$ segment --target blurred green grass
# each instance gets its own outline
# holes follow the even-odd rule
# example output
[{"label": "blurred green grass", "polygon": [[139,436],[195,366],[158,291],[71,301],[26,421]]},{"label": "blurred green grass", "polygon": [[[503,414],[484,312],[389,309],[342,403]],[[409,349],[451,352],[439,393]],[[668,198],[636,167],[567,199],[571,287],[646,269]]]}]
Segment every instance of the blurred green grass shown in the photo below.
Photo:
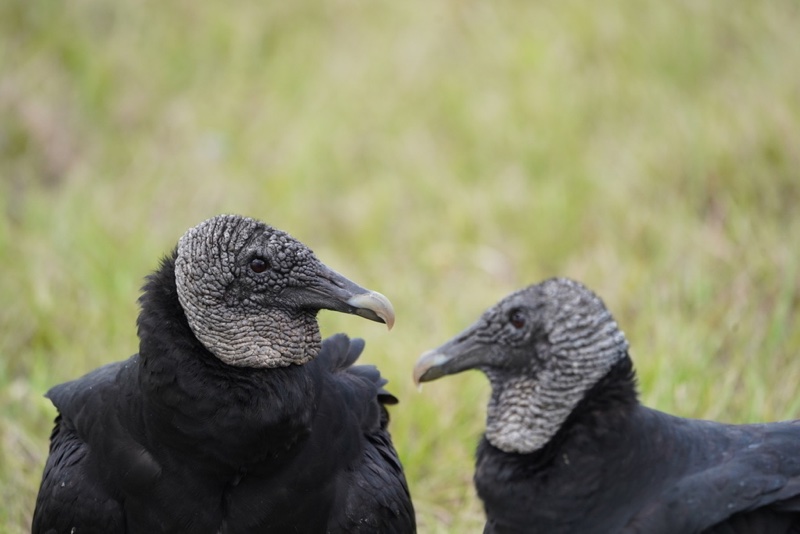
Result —
[{"label": "blurred green grass", "polygon": [[189,226],[219,212],[238,212],[263,219],[307,242],[328,265],[393,299],[399,320],[391,333],[354,317],[321,314],[324,334],[344,331],[367,339],[366,361],[378,364],[403,402],[393,411],[392,434],[406,466],[422,532],[477,532],[483,515],[471,485],[473,450],[483,425],[487,385],[479,375],[456,376],[416,392],[409,373],[418,355],[471,323],[482,310],[516,288],[556,274],[579,278],[603,296],[631,341],[644,402],[681,415],[739,422],[800,417],[800,331],[800,217],[800,9],[795,2],[616,2],[599,6],[571,0],[559,3],[446,1],[442,2],[204,2],[10,0],[0,4],[0,520],[2,532],[27,532],[55,411],[42,396],[49,386],[136,351],[136,300],[143,278]]}]

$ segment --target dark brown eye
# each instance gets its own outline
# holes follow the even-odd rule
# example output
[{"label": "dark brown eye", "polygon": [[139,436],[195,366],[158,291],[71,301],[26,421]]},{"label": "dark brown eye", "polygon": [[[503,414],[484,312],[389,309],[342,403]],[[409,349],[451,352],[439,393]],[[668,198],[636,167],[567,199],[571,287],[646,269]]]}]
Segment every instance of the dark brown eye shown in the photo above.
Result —
[{"label": "dark brown eye", "polygon": [[249,264],[251,270],[256,273],[262,273],[268,269],[269,265],[267,261],[262,258],[257,257],[252,259]]},{"label": "dark brown eye", "polygon": [[513,310],[509,315],[509,321],[514,328],[520,329],[524,327],[526,323],[526,318],[524,314],[519,310]]}]

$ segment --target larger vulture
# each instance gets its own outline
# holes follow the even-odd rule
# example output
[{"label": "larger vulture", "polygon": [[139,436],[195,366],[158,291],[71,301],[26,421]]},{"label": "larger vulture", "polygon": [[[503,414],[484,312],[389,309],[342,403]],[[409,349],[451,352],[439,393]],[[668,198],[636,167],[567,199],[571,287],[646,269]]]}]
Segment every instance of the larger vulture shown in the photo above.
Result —
[{"label": "larger vulture", "polygon": [[487,515],[485,533],[631,533],[654,534],[734,533],[771,534],[800,532],[800,422],[736,425],[680,418],[642,406],[638,400],[627,340],[600,299],[582,284],[564,279],[551,279],[512,294],[484,313],[475,324],[445,344],[423,355],[414,370],[415,380],[423,382],[469,369],[483,370],[492,385],[485,434],[478,447],[475,483]]},{"label": "larger vulture", "polygon": [[414,533],[414,513],[403,471],[387,430],[388,414],[384,405],[397,402],[384,388],[385,381],[373,366],[353,366],[364,344],[340,334],[322,342],[316,316],[320,308],[355,314],[391,326],[395,318],[390,302],[380,294],[363,289],[321,263],[308,248],[285,233],[253,219],[226,215],[212,218],[189,230],[144,286],[138,323],[139,353],[127,360],[106,365],[76,380],[52,388],[47,394],[59,411],[33,518],[34,534],[141,533],[233,534],[238,533]]}]

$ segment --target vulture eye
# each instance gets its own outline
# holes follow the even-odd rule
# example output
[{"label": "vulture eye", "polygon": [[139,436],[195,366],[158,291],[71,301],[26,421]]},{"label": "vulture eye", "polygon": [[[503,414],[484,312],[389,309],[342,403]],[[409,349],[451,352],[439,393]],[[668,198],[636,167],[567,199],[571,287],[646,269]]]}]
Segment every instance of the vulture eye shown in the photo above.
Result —
[{"label": "vulture eye", "polygon": [[526,317],[524,313],[519,310],[512,310],[509,315],[509,321],[514,328],[520,329],[524,327],[526,323]]},{"label": "vulture eye", "polygon": [[249,265],[251,270],[256,273],[262,273],[269,268],[269,263],[265,259],[258,257],[251,259]]}]

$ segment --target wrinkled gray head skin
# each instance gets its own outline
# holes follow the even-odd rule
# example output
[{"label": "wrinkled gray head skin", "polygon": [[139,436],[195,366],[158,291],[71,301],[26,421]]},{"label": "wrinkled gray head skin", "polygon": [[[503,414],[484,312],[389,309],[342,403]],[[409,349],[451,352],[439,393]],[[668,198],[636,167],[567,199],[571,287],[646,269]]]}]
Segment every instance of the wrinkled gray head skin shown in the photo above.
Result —
[{"label": "wrinkled gray head skin", "polygon": [[442,346],[424,354],[414,368],[414,378],[419,383],[474,368],[483,371],[490,380],[492,392],[487,412],[486,437],[492,445],[506,452],[531,453],[545,445],[555,434],[589,389],[608,373],[614,364],[627,355],[628,344],[623,334],[601,300],[583,284],[567,279],[550,279],[512,294],[485,312],[475,324]]},{"label": "wrinkled gray head skin", "polygon": [[202,344],[221,361],[234,366],[264,368],[302,364],[317,356],[321,343],[316,314],[322,308],[361,315],[366,318],[393,325],[394,313],[388,300],[380,294],[362,288],[322,264],[307,247],[287,234],[256,220],[234,215],[221,215],[205,221],[187,231],[178,243],[175,272],[178,297],[193,333]]}]

